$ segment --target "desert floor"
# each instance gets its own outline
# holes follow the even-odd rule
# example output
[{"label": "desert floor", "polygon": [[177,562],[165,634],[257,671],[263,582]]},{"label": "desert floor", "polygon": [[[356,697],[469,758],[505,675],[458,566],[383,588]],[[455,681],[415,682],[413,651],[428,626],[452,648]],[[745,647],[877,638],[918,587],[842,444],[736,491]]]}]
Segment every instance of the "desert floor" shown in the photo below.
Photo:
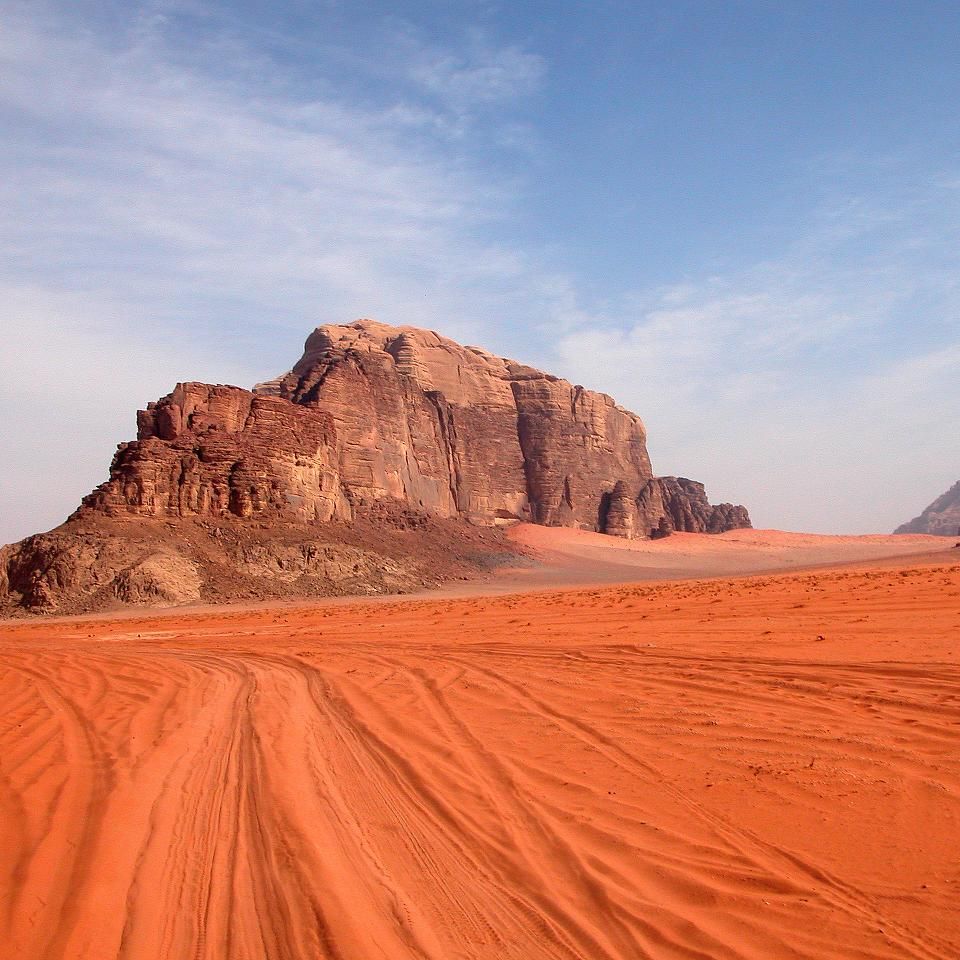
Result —
[{"label": "desert floor", "polygon": [[[820,540],[807,550],[759,532],[752,568],[845,562],[841,567],[495,595],[505,581],[487,587],[487,595],[3,623],[0,628],[0,953],[5,959],[178,960],[549,958],[960,958],[960,554],[949,541],[901,540],[917,557]],[[568,539],[550,542],[555,583],[589,579],[606,561]],[[669,548],[694,556],[666,572],[677,577],[716,569],[720,541],[683,538]],[[529,588],[550,581],[535,569],[515,578]]]}]

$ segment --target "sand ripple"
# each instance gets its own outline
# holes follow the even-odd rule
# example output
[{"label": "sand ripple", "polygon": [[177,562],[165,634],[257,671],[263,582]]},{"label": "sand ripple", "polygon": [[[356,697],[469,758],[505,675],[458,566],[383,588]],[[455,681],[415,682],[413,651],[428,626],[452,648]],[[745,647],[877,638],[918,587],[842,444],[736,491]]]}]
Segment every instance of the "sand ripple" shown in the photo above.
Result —
[{"label": "sand ripple", "polygon": [[594,589],[523,596],[477,598],[5,625],[0,652],[0,935],[4,956],[24,960],[347,958],[590,958],[917,958],[953,960],[960,955],[960,663],[960,571],[955,563],[900,563],[887,568]]}]

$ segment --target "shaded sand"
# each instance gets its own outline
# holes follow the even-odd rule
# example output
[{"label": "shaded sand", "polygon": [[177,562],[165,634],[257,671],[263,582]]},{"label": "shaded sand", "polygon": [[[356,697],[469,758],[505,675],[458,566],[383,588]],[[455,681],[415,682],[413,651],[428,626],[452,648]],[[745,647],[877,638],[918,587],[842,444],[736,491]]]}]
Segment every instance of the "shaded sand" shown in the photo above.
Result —
[{"label": "shaded sand", "polygon": [[954,555],[827,571],[449,600],[426,599],[291,609],[206,611],[102,620],[21,621],[0,626],[0,940],[3,958],[156,960],[554,958],[935,958],[960,957],[960,551]]}]

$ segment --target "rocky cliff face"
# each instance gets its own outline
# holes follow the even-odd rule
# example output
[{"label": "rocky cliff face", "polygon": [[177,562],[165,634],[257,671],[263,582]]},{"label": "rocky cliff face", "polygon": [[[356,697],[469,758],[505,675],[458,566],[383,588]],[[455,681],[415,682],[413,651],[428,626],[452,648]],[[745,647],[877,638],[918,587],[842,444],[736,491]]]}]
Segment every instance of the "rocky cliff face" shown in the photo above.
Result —
[{"label": "rocky cliff face", "polygon": [[512,519],[597,530],[620,536],[643,537],[672,531],[715,532],[750,524],[744,507],[710,506],[701,485],[684,479],[653,478],[642,420],[605,396],[474,347],[465,347],[431,332],[362,321],[346,326],[321,326],[308,338],[303,356],[290,372],[250,390],[188,383],[140,413],[138,441],[122,445],[113,462],[110,479],[84,500],[81,512],[158,517],[279,517],[312,523],[351,518],[360,505],[389,499],[440,517],[458,517],[483,525]]},{"label": "rocky cliff face", "polygon": [[335,462],[335,434],[330,414],[233,387],[185,383],[138,415],[138,441],[122,444],[114,457],[109,480],[84,499],[80,512],[167,518],[273,515],[304,521],[327,521],[347,514]]},{"label": "rocky cliff face", "polygon": [[108,480],[91,493],[64,526],[0,551],[0,605],[77,611],[119,601],[155,602],[407,589],[494,562],[508,549],[478,531],[514,520],[588,529],[628,538],[666,535],[674,531],[717,532],[751,524],[744,507],[709,504],[702,485],[686,479],[653,477],[642,421],[608,397],[475,347],[465,347],[431,332],[364,321],[345,326],[322,326],[308,337],[303,356],[290,372],[252,389],[185,382],[138,414],[138,438],[117,448]]},{"label": "rocky cliff face", "polygon": [[928,506],[919,516],[897,528],[893,533],[900,534],[904,533],[915,534],[919,533],[948,536],[960,536],[960,480],[945,493]]}]

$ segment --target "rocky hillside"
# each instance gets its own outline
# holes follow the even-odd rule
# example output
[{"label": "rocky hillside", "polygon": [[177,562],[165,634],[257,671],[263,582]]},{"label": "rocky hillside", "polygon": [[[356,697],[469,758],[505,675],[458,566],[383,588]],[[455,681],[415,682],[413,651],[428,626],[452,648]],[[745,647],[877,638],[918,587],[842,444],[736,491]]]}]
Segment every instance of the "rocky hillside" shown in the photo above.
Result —
[{"label": "rocky hillside", "polygon": [[505,563],[515,566],[524,562],[500,531],[433,517],[391,505],[360,513],[349,523],[336,521],[320,526],[279,521],[266,524],[227,516],[216,522],[195,517],[171,521],[79,515],[56,529],[0,549],[0,614],[28,612],[80,613],[129,605],[168,606],[189,603],[255,602],[328,596],[406,593],[457,579],[468,579]]},{"label": "rocky hillside", "polygon": [[[244,558],[222,547],[209,531],[230,529],[244,557],[254,548],[271,556],[281,541],[360,551],[366,558],[347,576],[336,563],[283,578],[288,596],[297,592],[297,577],[313,577],[308,592],[395,590],[442,579],[446,568],[460,576],[469,565],[488,565],[504,547],[476,540],[477,529],[522,520],[548,525],[578,527],[624,537],[657,537],[674,531],[715,532],[751,525],[744,507],[709,504],[702,484],[681,478],[653,477],[642,420],[609,397],[475,347],[465,347],[431,332],[362,320],[347,326],[322,326],[309,335],[303,355],[291,371],[252,389],[185,382],[138,414],[138,439],[119,446],[107,481],[86,497],[77,512],[59,529],[5,549],[0,559],[0,602],[37,609],[74,609],[120,601],[171,602],[229,595],[230,568],[249,571]],[[385,562],[376,523],[405,529],[406,547],[397,546]],[[130,577],[191,583],[190,588],[130,588]],[[422,542],[427,517],[433,552],[445,562],[427,564]],[[361,527],[372,532],[369,541],[347,543]],[[301,565],[281,551],[270,563]],[[189,550],[188,528],[206,545]],[[195,577],[180,562],[189,553]]]},{"label": "rocky hillside", "polygon": [[928,506],[919,516],[897,528],[894,532],[898,534],[905,533],[915,534],[919,533],[948,536],[960,536],[960,480],[945,493]]}]

